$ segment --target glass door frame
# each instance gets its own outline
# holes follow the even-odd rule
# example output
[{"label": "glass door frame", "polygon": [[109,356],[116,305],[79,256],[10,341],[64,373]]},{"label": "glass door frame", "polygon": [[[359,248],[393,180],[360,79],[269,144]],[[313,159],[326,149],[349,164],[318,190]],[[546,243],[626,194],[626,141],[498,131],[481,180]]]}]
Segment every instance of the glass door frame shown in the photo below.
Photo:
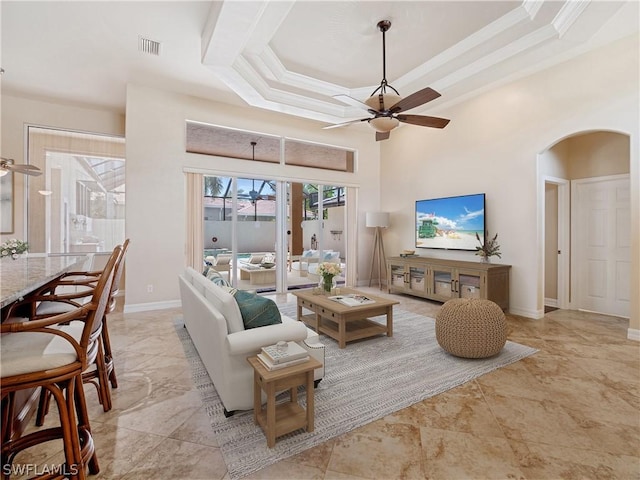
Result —
[{"label": "glass door frame", "polygon": [[[203,176],[210,176],[231,178],[232,183],[231,194],[231,206],[232,211],[231,220],[231,244],[234,264],[237,264],[238,240],[237,217],[238,193],[237,178],[261,180],[268,177],[270,181],[274,181],[276,188],[276,227],[275,250],[276,258],[287,258],[288,248],[287,228],[288,224],[287,211],[288,207],[287,196],[287,184],[295,182],[315,185],[319,187],[332,186],[342,182],[289,178],[267,174],[253,175],[242,172],[200,171]],[[349,244],[351,240],[356,238],[357,198],[357,187],[342,184],[345,191],[344,243],[345,247],[344,255],[345,259],[347,274],[345,281],[347,285],[356,285],[357,252],[355,243]],[[287,262],[280,262],[276,261],[276,275],[275,294],[288,293],[287,272]],[[237,269],[233,268],[230,272],[229,280],[235,287],[238,283]],[[323,200],[319,194],[319,212],[323,211]]]}]

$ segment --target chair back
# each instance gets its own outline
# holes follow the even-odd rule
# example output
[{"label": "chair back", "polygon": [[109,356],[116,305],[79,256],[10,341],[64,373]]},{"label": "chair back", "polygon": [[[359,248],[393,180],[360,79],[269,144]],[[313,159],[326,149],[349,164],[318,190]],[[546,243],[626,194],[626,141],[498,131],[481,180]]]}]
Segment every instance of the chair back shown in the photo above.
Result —
[{"label": "chair back", "polygon": [[219,254],[216,258],[216,263],[215,261],[214,265],[228,265],[232,259],[232,254]]},{"label": "chair back", "polygon": [[247,263],[252,264],[258,264],[262,263],[264,256],[264,254],[251,254],[251,255],[247,261]]},{"label": "chair back", "polygon": [[81,349],[85,356],[82,359],[84,369],[88,368],[86,355],[89,350],[91,345],[96,339],[102,328],[102,321],[107,309],[109,303],[111,288],[114,277],[116,263],[121,254],[122,250],[122,246],[116,246],[111,254],[105,267],[99,277],[97,282],[90,302],[84,307],[88,309],[88,313],[85,319],[85,324],[80,342]]},{"label": "chair back", "polygon": [[[121,247],[121,251],[116,263],[113,281],[112,283],[110,295],[110,304],[115,302],[114,296],[115,297],[119,291],[120,283],[124,269],[125,259],[126,254],[130,242],[131,241],[127,238]],[[109,305],[109,310],[111,310],[113,306]]]}]

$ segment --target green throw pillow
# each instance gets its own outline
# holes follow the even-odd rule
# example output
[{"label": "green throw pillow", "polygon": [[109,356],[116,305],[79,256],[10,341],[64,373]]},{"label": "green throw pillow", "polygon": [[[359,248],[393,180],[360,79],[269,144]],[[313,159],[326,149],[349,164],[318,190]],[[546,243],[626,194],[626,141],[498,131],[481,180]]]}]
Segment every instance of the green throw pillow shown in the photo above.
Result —
[{"label": "green throw pillow", "polygon": [[274,301],[256,294],[241,290],[237,290],[234,295],[239,307],[243,321],[245,329],[260,327],[275,324],[282,323],[281,315]]}]

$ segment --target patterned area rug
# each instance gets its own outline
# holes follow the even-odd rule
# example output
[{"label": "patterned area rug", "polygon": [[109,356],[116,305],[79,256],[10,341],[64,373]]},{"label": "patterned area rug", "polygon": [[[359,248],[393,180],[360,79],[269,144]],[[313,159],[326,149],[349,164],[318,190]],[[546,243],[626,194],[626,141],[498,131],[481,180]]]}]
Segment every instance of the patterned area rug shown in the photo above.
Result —
[{"label": "patterned area rug", "polygon": [[[231,478],[237,479],[394,412],[533,354],[538,350],[508,341],[501,354],[488,359],[470,360],[453,357],[442,350],[436,342],[434,319],[396,309],[394,313],[394,336],[390,338],[384,336],[351,343],[341,350],[333,339],[321,335],[321,342],[325,344],[325,375],[315,392],[315,431],[310,433],[300,430],[278,438],[274,448],[268,449],[264,435],[259,426],[254,425],[252,411],[240,412],[229,418],[224,417],[223,407],[181,319],[176,320],[176,329],[191,365],[194,382],[200,392]],[[295,318],[295,303],[279,306],[282,314]],[[300,403],[304,404],[305,395],[302,391],[299,396]],[[384,321],[382,316],[373,320]]]}]

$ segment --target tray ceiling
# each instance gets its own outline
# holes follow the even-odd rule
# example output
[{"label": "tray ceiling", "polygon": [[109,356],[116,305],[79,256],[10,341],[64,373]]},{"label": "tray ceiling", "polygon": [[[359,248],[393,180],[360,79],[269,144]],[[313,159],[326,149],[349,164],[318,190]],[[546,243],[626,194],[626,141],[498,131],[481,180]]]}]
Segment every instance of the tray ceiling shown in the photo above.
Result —
[{"label": "tray ceiling", "polygon": [[[405,96],[428,85],[441,93],[442,97],[410,112],[429,114],[503,82],[538,71],[595,47],[638,31],[638,1],[517,1],[375,1],[259,1],[31,2],[5,1],[1,2],[3,91],[116,109],[124,112],[127,83],[142,84],[234,104],[244,104],[333,124],[362,116],[360,111],[331,98],[340,92],[364,101],[379,84],[382,76],[382,37],[375,24],[382,19],[390,19],[393,25],[387,34],[387,80]],[[158,56],[137,51],[140,36],[160,43]]]}]

